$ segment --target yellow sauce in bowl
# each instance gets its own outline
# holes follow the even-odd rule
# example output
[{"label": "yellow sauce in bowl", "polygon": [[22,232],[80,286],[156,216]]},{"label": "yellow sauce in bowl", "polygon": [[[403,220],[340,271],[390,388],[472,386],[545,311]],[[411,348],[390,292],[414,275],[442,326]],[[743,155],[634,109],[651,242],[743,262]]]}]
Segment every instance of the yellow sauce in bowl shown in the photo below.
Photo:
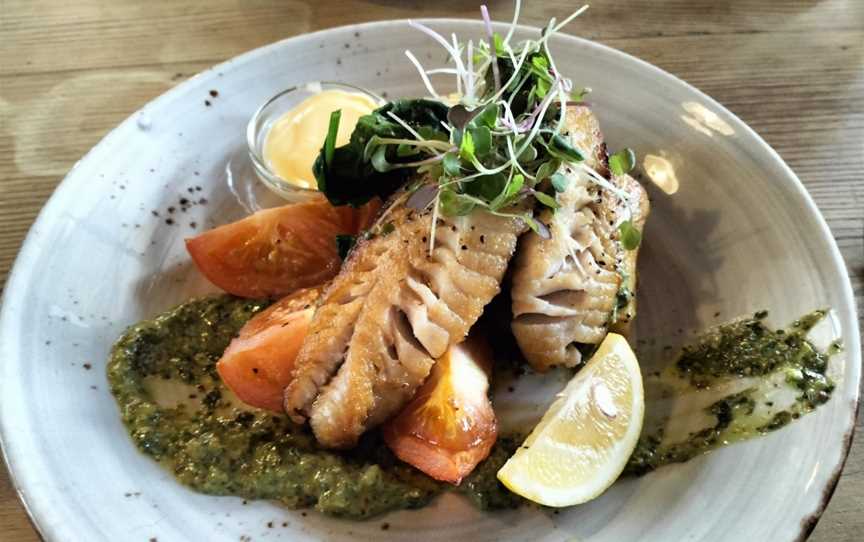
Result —
[{"label": "yellow sauce in bowl", "polygon": [[318,188],[312,171],[312,167],[327,135],[331,112],[341,109],[341,116],[336,145],[340,146],[347,143],[360,117],[373,111],[379,106],[372,97],[356,92],[351,92],[335,89],[328,89],[308,97],[295,107],[281,116],[272,126],[266,137],[263,156],[271,171],[287,182],[303,188]]}]

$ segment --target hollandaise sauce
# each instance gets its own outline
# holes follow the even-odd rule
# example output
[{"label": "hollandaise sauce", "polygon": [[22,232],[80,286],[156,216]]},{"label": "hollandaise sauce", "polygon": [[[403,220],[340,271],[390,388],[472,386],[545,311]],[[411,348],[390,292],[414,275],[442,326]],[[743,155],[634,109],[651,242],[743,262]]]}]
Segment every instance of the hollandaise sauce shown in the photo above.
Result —
[{"label": "hollandaise sauce", "polygon": [[341,110],[341,117],[336,146],[346,145],[360,117],[373,111],[378,105],[372,97],[361,93],[328,88],[312,95],[284,114],[273,123],[264,142],[264,158],[271,171],[287,182],[303,188],[318,188],[312,170],[313,164],[327,135],[330,116],[333,111]]}]

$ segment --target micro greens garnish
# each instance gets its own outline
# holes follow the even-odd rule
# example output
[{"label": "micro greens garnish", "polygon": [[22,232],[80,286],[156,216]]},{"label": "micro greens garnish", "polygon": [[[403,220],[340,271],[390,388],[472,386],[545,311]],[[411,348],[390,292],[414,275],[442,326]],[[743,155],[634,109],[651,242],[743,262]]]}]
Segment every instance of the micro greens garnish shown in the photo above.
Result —
[{"label": "micro greens garnish", "polygon": [[626,250],[635,250],[641,242],[642,235],[640,231],[633,225],[631,220],[625,220],[619,225],[620,240],[622,247]]},{"label": "micro greens garnish", "polygon": [[634,151],[628,148],[626,148],[615,153],[609,157],[609,167],[612,173],[617,176],[627,173],[635,167],[636,159]]},{"label": "micro greens garnish", "polygon": [[[436,100],[400,100],[389,104],[360,119],[348,145],[333,149],[338,117],[314,166],[319,188],[334,204],[361,204],[373,196],[388,197],[416,170],[432,183],[414,186],[406,204],[411,208],[433,211],[433,224],[429,239],[429,251],[433,249],[438,216],[463,216],[479,208],[500,216],[519,218],[542,237],[549,238],[549,227],[533,217],[532,205],[517,205],[528,199],[553,210],[558,208],[557,195],[567,189],[573,170],[582,170],[592,182],[629,201],[628,195],[585,164],[585,153],[573,145],[564,130],[567,105],[581,102],[589,89],[574,90],[572,83],[559,72],[549,49],[549,39],[588,8],[584,6],[559,23],[553,18],[537,38],[515,43],[514,35],[522,2],[516,0],[514,18],[505,36],[494,32],[486,5],[481,7],[485,39],[460,43],[454,34],[448,38],[423,24],[410,20],[409,25],[430,37],[446,50],[451,66],[426,70],[412,52],[404,52],[418,71],[427,91]],[[429,75],[455,75],[458,102],[447,107]],[[630,150],[615,154],[609,163],[613,171],[628,172],[635,160]]]}]

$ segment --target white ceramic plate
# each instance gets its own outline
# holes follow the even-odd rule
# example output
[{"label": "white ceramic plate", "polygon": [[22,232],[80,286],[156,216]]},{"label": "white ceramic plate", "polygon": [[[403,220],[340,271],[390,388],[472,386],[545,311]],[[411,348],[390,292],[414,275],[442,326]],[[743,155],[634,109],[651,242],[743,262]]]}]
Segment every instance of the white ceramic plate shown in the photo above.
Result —
[{"label": "white ceramic plate", "polygon": [[[272,503],[199,495],[183,487],[155,463],[136,451],[121,424],[103,372],[109,348],[124,327],[209,289],[184,253],[183,238],[212,225],[238,218],[244,211],[226,185],[226,163],[242,187],[245,169],[244,127],[261,101],[289,86],[311,80],[344,81],[399,97],[424,93],[403,49],[410,48],[429,66],[442,64],[443,54],[428,38],[397,21],[340,28],[294,38],[246,54],[201,74],[150,103],[113,131],[68,174],[33,226],[6,288],[0,330],[0,393],[4,450],[17,486],[41,533],[49,540],[238,540],[242,536],[273,539],[506,540],[792,540],[809,532],[829,498],[848,449],[858,395],[860,346],[851,288],[841,257],[823,219],[795,175],[763,140],[721,105],[669,74],[615,50],[568,36],[552,40],[559,67],[579,84],[594,88],[592,100],[611,147],[632,146],[640,157],[659,156],[671,167],[681,187],[673,197],[655,190],[641,266],[639,336],[678,345],[688,333],[733,316],[768,307],[777,326],[815,308],[831,307],[831,316],[815,337],[820,344],[842,336],[847,350],[833,359],[831,371],[838,385],[833,399],[817,412],[765,438],[731,446],[688,463],[665,468],[640,479],[621,481],[595,502],[553,514],[530,509],[484,515],[451,494],[424,510],[400,512],[366,522],[349,522],[284,509]],[[438,19],[432,26],[468,37],[480,34],[480,23]],[[209,201],[179,212],[181,198]],[[539,409],[528,393],[520,395],[527,408]]]}]

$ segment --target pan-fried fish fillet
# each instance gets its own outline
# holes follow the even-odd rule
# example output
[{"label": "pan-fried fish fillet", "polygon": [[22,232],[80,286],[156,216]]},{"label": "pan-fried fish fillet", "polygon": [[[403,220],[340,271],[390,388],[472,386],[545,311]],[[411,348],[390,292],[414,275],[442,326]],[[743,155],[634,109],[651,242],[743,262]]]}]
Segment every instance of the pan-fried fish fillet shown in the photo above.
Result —
[{"label": "pan-fried fish fillet", "polygon": [[308,418],[319,443],[332,448],[352,447],[364,431],[385,421],[404,406],[427,377],[434,362],[452,345],[462,341],[489,301],[499,292],[501,279],[514,252],[517,239],[526,227],[521,220],[496,216],[478,210],[464,217],[439,217],[433,254],[428,256],[431,215],[406,208],[403,194],[398,194],[384,221],[393,224],[392,230],[358,244],[326,293],[311,323],[309,333],[296,361],[295,378],[285,391],[285,409],[298,423]]},{"label": "pan-fried fish fillet", "polygon": [[[612,184],[630,195],[629,202],[598,186],[582,168],[571,168],[564,173],[570,178],[568,188],[557,197],[561,208],[554,214],[549,210],[543,211],[538,218],[549,226],[551,238],[545,240],[532,232],[523,237],[515,259],[512,286],[512,307],[514,318],[511,327],[524,356],[540,372],[557,365],[576,366],[583,360],[579,345],[592,345],[600,343],[612,325],[623,332],[635,313],[635,301],[621,288],[626,285],[632,293],[635,289],[637,251],[625,251],[618,240],[618,225],[629,216],[635,227],[641,231],[649,210],[647,196],[639,183],[627,175],[611,179]],[[568,110],[567,125],[573,145],[585,151],[586,163],[604,176],[608,175],[605,146],[596,119],[587,107],[575,107]],[[622,285],[622,276],[629,282]]]}]

